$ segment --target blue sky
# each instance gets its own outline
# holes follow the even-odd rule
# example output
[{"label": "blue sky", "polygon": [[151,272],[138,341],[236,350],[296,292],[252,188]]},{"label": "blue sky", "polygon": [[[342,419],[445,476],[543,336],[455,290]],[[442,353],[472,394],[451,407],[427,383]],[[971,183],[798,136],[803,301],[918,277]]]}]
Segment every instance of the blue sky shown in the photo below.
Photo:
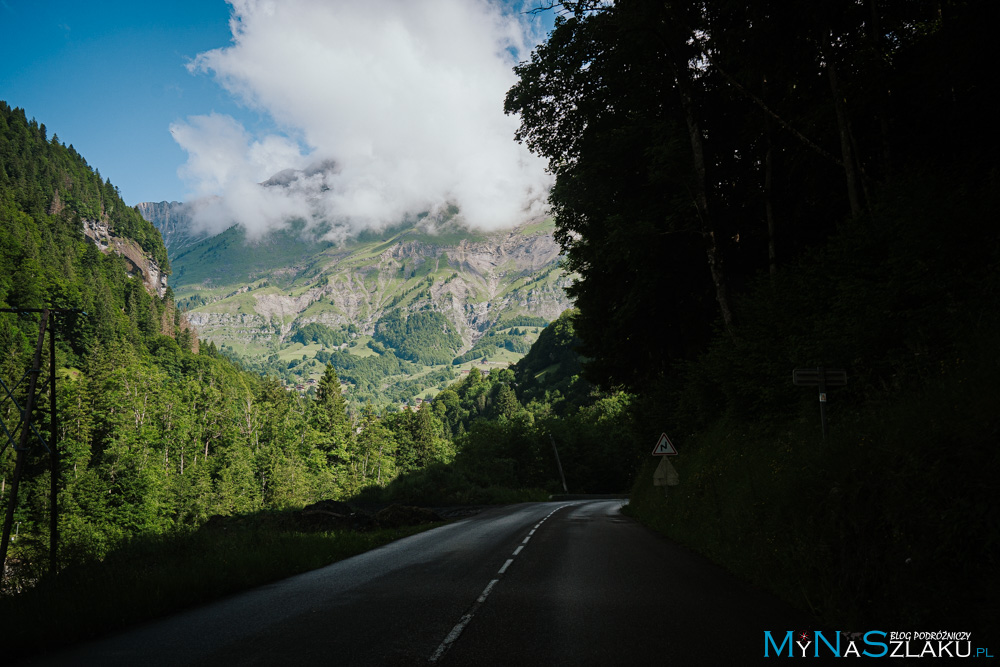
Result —
[{"label": "blue sky", "polygon": [[209,76],[190,73],[184,66],[200,52],[230,44],[229,5],[219,0],[172,1],[167,3],[124,1],[88,3],[76,1],[0,0],[0,98],[46,125],[50,135],[55,131],[63,143],[71,144],[105,177],[119,187],[127,203],[181,199],[186,190],[176,171],[188,156],[170,135],[170,124],[191,114],[216,112],[233,115],[248,125],[267,124],[267,117],[241,106]]},{"label": "blue sky", "polygon": [[[262,0],[176,0],[164,3],[61,0],[0,0],[0,98],[42,123],[118,187],[127,203],[214,197],[216,201],[237,202],[269,175],[286,168],[302,170],[319,161],[336,161],[343,174],[322,184],[322,191],[336,193],[312,213],[363,220],[355,226],[389,223],[389,217],[452,198],[471,211],[496,209],[495,202],[477,200],[469,183],[420,157],[440,152],[447,165],[460,164],[462,173],[488,174],[507,160],[523,165],[526,158],[501,143],[474,152],[489,159],[487,164],[476,164],[459,149],[480,134],[495,132],[512,137],[511,119],[502,117],[502,98],[512,62],[491,62],[489,53],[467,54],[483,36],[521,44],[521,60],[551,24],[551,16],[527,21],[520,13],[521,33],[513,38],[511,24],[500,25],[486,3],[469,0],[281,0],[270,5]],[[298,200],[253,202],[253,207],[274,213],[245,224],[265,229],[304,205]],[[233,202],[205,214],[204,225],[223,227],[253,215]],[[498,168],[499,180],[538,195],[537,164],[528,175]],[[455,65],[472,68],[481,54],[484,74],[458,72],[453,89],[446,88]],[[445,105],[413,103],[415,85],[428,89]],[[234,38],[229,19],[235,11],[244,32]],[[399,69],[408,69],[407,80],[389,81]],[[308,33],[318,26],[328,26],[330,37]],[[440,179],[412,178],[440,172]],[[371,106],[376,97],[385,97],[382,107]],[[464,127],[466,118],[485,119]],[[451,134],[434,135],[448,125]],[[359,54],[371,43],[373,52]],[[445,145],[441,152],[427,146]]]}]

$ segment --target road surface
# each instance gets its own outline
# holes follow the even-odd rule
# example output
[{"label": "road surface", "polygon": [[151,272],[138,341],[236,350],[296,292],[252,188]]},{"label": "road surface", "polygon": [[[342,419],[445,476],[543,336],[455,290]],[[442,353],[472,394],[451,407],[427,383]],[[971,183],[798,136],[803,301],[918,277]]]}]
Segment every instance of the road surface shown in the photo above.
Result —
[{"label": "road surface", "polygon": [[654,534],[620,513],[621,500],[521,504],[499,508],[392,543],[364,554],[109,638],[28,663],[35,665],[157,666],[162,665],[484,665],[747,664],[762,656],[763,630],[809,629],[815,623],[767,595],[744,584],[701,557]]}]

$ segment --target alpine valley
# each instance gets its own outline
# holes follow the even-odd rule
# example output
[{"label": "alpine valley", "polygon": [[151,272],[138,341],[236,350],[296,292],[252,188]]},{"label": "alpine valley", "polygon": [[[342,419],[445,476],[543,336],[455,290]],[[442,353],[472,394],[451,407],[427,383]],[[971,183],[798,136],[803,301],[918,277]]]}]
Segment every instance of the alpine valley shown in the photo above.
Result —
[{"label": "alpine valley", "polygon": [[332,364],[345,386],[345,396],[350,403],[396,404],[431,397],[473,366],[485,370],[509,365],[525,355],[541,329],[571,305],[564,289],[572,279],[562,269],[552,221],[543,219],[513,228],[488,233],[465,229],[453,219],[433,220],[427,217],[381,231],[367,231],[339,243],[324,240],[299,223],[257,239],[249,239],[240,225],[213,237],[200,239],[194,232],[184,203],[141,203],[137,209],[162,232],[173,271],[170,282],[177,303],[201,337],[251,370],[282,378],[288,385],[306,393],[317,384],[327,363]]}]

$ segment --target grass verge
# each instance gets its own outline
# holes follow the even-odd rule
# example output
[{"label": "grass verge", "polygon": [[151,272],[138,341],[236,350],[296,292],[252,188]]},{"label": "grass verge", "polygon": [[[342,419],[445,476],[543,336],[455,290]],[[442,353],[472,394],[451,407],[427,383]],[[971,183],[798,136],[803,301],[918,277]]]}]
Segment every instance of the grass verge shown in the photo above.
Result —
[{"label": "grass verge", "polygon": [[266,521],[248,521],[242,525],[229,524],[223,529],[206,526],[196,531],[138,538],[109,554],[103,561],[68,566],[55,577],[42,579],[37,585],[19,595],[0,598],[0,618],[5,631],[4,653],[7,659],[17,659],[106,635],[130,626],[341,560],[441,524],[427,524],[362,532],[346,530],[331,532],[289,532]]},{"label": "grass verge", "polygon": [[678,445],[680,453],[673,461],[681,482],[666,492],[651,485],[656,460],[647,461],[639,475],[626,510],[643,523],[700,552],[739,575],[769,589],[839,630],[857,630],[886,625],[916,630],[941,627],[994,633],[1000,618],[994,592],[998,587],[998,524],[994,501],[1000,467],[1000,404],[994,385],[999,362],[994,347],[941,366],[941,374],[913,387],[836,415],[825,443],[819,436],[818,414],[780,422],[720,420]]}]

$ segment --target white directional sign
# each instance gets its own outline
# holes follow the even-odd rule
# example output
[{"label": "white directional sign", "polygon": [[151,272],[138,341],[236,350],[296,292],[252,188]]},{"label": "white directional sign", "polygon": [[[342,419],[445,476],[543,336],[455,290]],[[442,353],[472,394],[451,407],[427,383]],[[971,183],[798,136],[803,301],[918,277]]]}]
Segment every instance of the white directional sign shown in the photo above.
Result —
[{"label": "white directional sign", "polygon": [[651,455],[663,456],[666,455],[677,455],[677,451],[672,443],[666,433],[662,433]]},{"label": "white directional sign", "polygon": [[653,479],[654,486],[675,486],[679,484],[679,477],[677,472],[671,464],[669,459],[664,456],[660,461],[659,465],[654,472]]}]

